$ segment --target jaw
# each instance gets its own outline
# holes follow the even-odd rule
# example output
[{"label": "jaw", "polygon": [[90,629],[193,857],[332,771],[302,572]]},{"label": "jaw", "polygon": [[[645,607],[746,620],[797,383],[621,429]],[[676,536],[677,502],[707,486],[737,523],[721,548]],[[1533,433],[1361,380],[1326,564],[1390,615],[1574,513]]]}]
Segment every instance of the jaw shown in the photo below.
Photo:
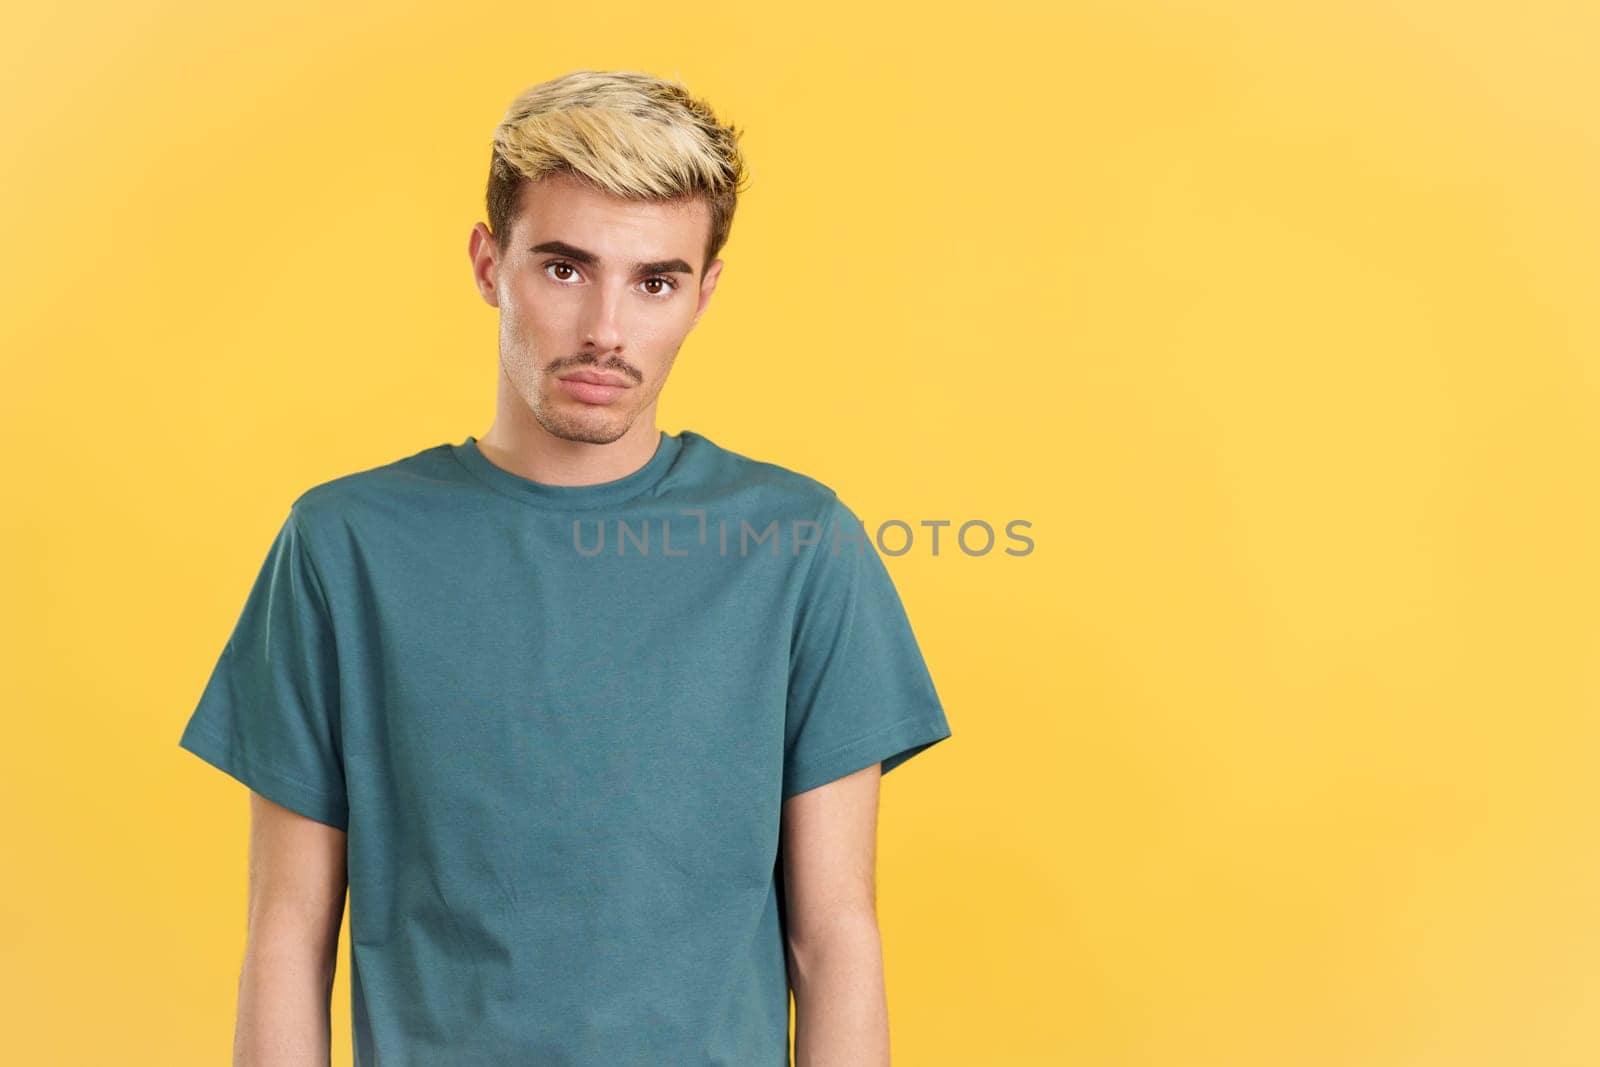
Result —
[{"label": "jaw", "polygon": [[[558,388],[541,391],[537,405],[532,408],[535,417],[548,433],[564,439],[592,443],[610,443],[625,435],[638,421],[640,415],[652,404],[648,401],[642,406],[622,401],[605,405],[588,404],[567,395]],[[630,393],[642,387],[634,386]]]}]

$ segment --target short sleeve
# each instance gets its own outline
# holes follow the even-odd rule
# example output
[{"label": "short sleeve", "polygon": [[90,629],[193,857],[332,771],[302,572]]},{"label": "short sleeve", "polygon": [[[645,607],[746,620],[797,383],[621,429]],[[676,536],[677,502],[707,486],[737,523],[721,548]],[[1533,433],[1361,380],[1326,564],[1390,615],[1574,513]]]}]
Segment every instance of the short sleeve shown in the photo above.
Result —
[{"label": "short sleeve", "polygon": [[240,617],[179,740],[179,745],[267,798],[309,818],[342,830],[347,829],[348,814],[339,726],[337,661],[329,608],[298,523],[296,511],[292,506],[249,592]]},{"label": "short sleeve", "polygon": [[812,555],[803,582],[792,638],[782,795],[784,799],[880,762],[883,775],[952,733],[897,590],[870,536],[854,513],[836,497],[830,499],[816,544],[804,549]]}]

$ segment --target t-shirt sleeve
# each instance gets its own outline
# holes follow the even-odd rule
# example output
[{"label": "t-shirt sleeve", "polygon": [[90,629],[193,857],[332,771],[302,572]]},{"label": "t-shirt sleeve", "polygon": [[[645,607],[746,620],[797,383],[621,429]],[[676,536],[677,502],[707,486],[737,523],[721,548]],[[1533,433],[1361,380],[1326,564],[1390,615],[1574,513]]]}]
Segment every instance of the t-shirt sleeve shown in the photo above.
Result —
[{"label": "t-shirt sleeve", "polygon": [[244,607],[179,741],[179,745],[269,799],[314,820],[345,831],[348,814],[339,726],[337,661],[330,610],[305,542],[295,507],[291,507],[247,596]]},{"label": "t-shirt sleeve", "polygon": [[820,523],[819,541],[805,550],[812,555],[803,583],[792,639],[782,795],[784,799],[880,762],[883,775],[952,733],[899,595],[871,538],[851,509],[836,497],[831,499]]}]

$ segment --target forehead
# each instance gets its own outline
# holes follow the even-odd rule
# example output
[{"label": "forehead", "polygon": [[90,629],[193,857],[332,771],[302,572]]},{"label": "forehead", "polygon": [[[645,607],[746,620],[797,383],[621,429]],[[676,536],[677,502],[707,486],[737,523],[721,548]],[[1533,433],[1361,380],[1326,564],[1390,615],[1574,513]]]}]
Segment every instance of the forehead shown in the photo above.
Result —
[{"label": "forehead", "polygon": [[663,254],[683,255],[703,245],[710,231],[710,207],[702,197],[679,201],[636,201],[617,197],[568,175],[553,175],[535,182],[525,182],[520,189],[513,233],[519,245],[526,247],[540,240],[559,239],[606,254],[605,244],[628,249],[631,256],[644,243]]}]

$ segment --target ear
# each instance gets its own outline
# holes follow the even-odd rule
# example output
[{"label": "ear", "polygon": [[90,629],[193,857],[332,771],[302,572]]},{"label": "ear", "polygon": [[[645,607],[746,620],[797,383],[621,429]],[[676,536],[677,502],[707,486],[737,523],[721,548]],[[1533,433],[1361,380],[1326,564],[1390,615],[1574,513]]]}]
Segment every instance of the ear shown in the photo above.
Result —
[{"label": "ear", "polygon": [[696,324],[704,313],[715,289],[720,272],[723,266],[723,260],[719,258],[712,262],[704,273],[699,289],[697,309],[691,323],[691,328]]},{"label": "ear", "polygon": [[484,301],[493,307],[498,307],[497,277],[499,268],[497,242],[485,223],[477,222],[471,231],[468,251],[473,273],[474,284]]}]

